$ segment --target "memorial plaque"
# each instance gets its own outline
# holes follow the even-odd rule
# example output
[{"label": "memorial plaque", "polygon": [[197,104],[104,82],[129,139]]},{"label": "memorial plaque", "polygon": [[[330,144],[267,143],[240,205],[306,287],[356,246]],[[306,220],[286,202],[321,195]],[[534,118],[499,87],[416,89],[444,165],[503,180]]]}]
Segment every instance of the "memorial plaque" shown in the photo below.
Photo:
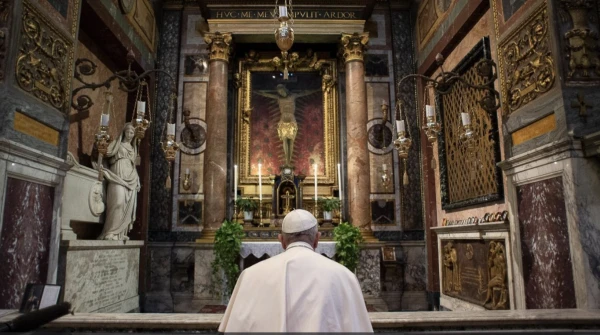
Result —
[{"label": "memorial plaque", "polygon": [[554,113],[553,113],[527,126],[516,131],[511,135],[513,143],[513,145],[518,145],[535,138],[550,132],[556,129],[556,118]]},{"label": "memorial plaque", "polygon": [[58,146],[59,142],[59,132],[51,127],[45,125],[26,115],[19,112],[15,112],[14,119],[14,129],[20,132],[33,137],[37,139],[55,146]]},{"label": "memorial plaque", "polygon": [[67,255],[65,290],[64,301],[68,301],[72,304],[74,312],[94,312],[129,299],[138,295],[139,259],[139,249],[116,249],[78,250],[70,251]]},{"label": "memorial plaque", "polygon": [[441,275],[442,283],[442,290],[444,294],[482,306],[487,309],[509,309],[510,305],[509,301],[506,251],[504,241],[464,240],[443,240],[441,253],[442,269]]}]

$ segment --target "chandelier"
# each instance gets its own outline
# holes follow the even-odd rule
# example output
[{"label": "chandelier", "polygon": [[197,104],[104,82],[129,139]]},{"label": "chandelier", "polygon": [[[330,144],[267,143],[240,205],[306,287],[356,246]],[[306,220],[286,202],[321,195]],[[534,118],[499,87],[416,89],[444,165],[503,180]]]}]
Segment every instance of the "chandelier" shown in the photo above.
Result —
[{"label": "chandelier", "polygon": [[293,23],[293,15],[292,0],[283,0],[284,4],[278,6],[278,1],[276,1],[276,5],[275,12],[279,15],[277,15],[280,26],[275,31],[275,40],[277,45],[281,51],[283,64],[284,65],[283,76],[286,81],[289,76],[288,66],[290,62],[288,55],[288,52],[292,47],[294,40],[294,32],[291,26]]}]

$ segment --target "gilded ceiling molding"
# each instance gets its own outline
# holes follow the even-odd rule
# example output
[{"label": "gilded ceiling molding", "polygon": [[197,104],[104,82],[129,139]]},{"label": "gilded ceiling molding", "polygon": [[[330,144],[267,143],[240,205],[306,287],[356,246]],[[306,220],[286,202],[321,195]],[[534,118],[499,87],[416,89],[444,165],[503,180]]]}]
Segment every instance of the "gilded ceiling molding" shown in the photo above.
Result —
[{"label": "gilded ceiling molding", "polygon": [[571,26],[564,35],[565,44],[566,76],[566,81],[584,81],[582,82],[597,81],[600,79],[600,50],[598,46],[600,38],[598,34],[598,26],[592,27],[592,20],[598,23],[597,19],[595,1],[589,0],[560,0],[560,8],[565,11],[564,15],[563,26]]},{"label": "gilded ceiling molding", "polygon": [[369,39],[369,33],[367,32],[359,34],[360,33],[348,34],[343,33],[341,39],[341,52],[345,63],[353,61],[357,61],[364,62],[364,52]]},{"label": "gilded ceiling molding", "polygon": [[63,34],[28,1],[24,1],[22,18],[22,27],[15,73],[18,84],[20,88],[64,113],[68,113],[69,107],[70,84],[72,75],[73,53],[73,45],[71,40]]},{"label": "gilded ceiling molding", "polygon": [[503,110],[505,114],[509,114],[526,105],[551,89],[555,83],[556,77],[555,61],[551,52],[549,42],[549,31],[548,10],[545,1],[542,6],[500,44],[499,49],[499,57],[504,66],[501,74],[502,84]]},{"label": "gilded ceiling molding", "polygon": [[228,62],[231,50],[232,37],[231,33],[218,33],[206,33],[204,39],[207,45],[208,51],[209,49],[210,61],[217,60]]}]

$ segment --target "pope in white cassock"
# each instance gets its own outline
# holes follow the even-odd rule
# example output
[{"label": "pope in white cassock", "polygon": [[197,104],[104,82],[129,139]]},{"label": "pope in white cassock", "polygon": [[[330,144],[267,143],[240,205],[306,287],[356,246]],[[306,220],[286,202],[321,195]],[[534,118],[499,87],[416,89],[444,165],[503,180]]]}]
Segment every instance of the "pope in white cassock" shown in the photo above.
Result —
[{"label": "pope in white cassock", "polygon": [[360,286],[355,275],[343,266],[315,252],[320,235],[315,217],[308,211],[297,209],[287,214],[282,223],[282,233],[279,238],[285,252],[255,265],[243,271],[240,275],[219,328],[219,332],[373,332]]}]

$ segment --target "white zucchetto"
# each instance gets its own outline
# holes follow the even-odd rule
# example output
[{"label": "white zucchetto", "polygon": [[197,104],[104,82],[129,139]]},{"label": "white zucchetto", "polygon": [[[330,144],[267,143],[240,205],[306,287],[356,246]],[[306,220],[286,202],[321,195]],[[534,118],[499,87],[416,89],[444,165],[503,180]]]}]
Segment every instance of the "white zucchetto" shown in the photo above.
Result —
[{"label": "white zucchetto", "polygon": [[317,219],[309,212],[305,210],[301,209],[296,209],[287,214],[283,220],[282,225],[282,233],[295,233],[307,230],[317,225]]}]

